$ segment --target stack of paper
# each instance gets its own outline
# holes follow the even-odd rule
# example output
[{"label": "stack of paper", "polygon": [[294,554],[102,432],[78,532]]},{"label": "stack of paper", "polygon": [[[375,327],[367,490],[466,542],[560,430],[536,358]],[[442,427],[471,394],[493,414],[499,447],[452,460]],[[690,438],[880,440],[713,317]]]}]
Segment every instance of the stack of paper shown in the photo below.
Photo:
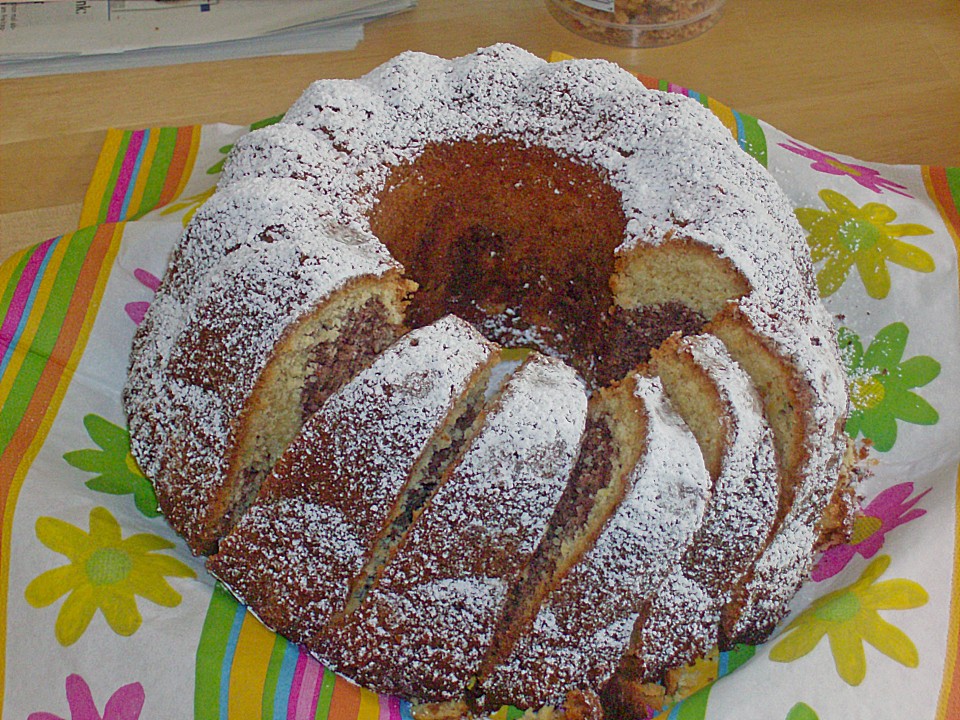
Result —
[{"label": "stack of paper", "polygon": [[351,49],[362,39],[364,22],[411,8],[417,0],[180,0],[74,0],[67,2],[0,2],[0,77],[15,77],[283,54],[306,53]]}]

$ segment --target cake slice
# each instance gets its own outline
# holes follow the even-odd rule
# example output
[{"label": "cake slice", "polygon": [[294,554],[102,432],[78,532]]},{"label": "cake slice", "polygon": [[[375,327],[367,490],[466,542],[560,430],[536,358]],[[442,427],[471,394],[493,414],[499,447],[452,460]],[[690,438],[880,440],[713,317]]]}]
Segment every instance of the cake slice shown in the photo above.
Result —
[{"label": "cake slice", "polygon": [[433,474],[439,471],[483,399],[487,377],[500,352],[468,324],[450,315],[433,324],[406,334],[367,369],[333,395],[311,417],[262,486],[258,498],[208,561],[208,568],[267,625],[299,643],[313,638],[333,616],[361,599],[385,545],[430,491]]},{"label": "cake slice", "polygon": [[[501,628],[501,636],[515,640],[511,649],[506,642],[485,660],[480,679],[483,705],[491,711],[506,703],[532,708],[562,703],[571,691],[597,695],[613,673],[630,645],[638,613],[682,555],[704,515],[710,482],[696,439],[671,406],[658,379],[632,375],[619,384],[600,392],[592,406],[592,420],[603,424],[605,441],[593,446],[594,459],[580,467],[603,466],[604,479],[585,523],[566,533],[564,552],[553,574],[561,577],[547,594],[532,620],[524,623],[526,613],[517,613],[519,628]],[[536,596],[526,600],[538,604]]]},{"label": "cake slice", "polygon": [[608,690],[608,702],[615,705],[620,683],[662,682],[667,669],[680,667],[700,656],[717,644],[721,610],[730,598],[735,580],[747,571],[766,542],[774,521],[778,503],[777,471],[772,432],[763,415],[761,402],[749,376],[730,356],[722,342],[715,336],[703,334],[684,338],[673,336],[653,353],[651,368],[660,379],[672,403],[696,437],[712,482],[711,496],[701,523],[676,568],[668,576],[641,613],[635,629],[635,641]]},{"label": "cake slice", "polygon": [[555,359],[533,352],[505,382],[492,404],[479,416],[475,431],[401,541],[370,591],[354,612],[343,615],[307,644],[341,672],[367,688],[431,702],[453,701],[462,698],[491,640],[510,588],[540,542],[547,523],[574,466],[586,420],[587,402],[585,389],[572,368]]},{"label": "cake slice", "polygon": [[733,358],[749,373],[761,396],[777,449],[780,481],[779,506],[771,537],[752,568],[739,580],[724,611],[721,626],[721,647],[728,648],[739,642],[758,644],[766,639],[788,611],[789,602],[811,569],[818,544],[818,522],[832,501],[844,469],[840,460],[845,456],[846,436],[842,430],[847,409],[846,379],[836,351],[825,353],[822,348],[837,344],[833,332],[808,322],[805,326],[772,310],[752,297],[728,305],[708,326],[710,332],[721,338]]},{"label": "cake slice", "polygon": [[334,225],[319,196],[293,181],[271,179],[238,184],[233,195],[216,197],[199,210],[173,255],[168,273],[134,338],[129,375],[123,394],[134,456],[154,486],[161,511],[195,554],[210,554],[251,500],[281,452],[298,432],[305,417],[331,393],[365,367],[403,332],[406,299],[415,286],[401,276],[402,269],[370,234]]}]

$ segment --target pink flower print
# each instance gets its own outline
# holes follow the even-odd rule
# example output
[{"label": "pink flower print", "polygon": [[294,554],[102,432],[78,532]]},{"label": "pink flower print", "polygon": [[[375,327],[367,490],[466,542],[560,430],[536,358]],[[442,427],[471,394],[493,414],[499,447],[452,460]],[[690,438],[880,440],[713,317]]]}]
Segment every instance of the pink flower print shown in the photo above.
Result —
[{"label": "pink flower print", "polygon": [[780,143],[779,145],[789,151],[814,161],[810,169],[833,175],[848,176],[864,188],[880,193],[887,190],[906,197],[913,197],[905,192],[904,186],[882,177],[877,170],[864,166],[845,162],[835,157],[813,148],[802,145],[794,140],[792,144]]},{"label": "pink flower print", "polygon": [[849,543],[833,547],[826,551],[812,574],[812,579],[818,582],[832,577],[841,571],[857,553],[868,560],[883,546],[886,533],[899,526],[924,515],[926,510],[912,508],[931,490],[929,488],[914,498],[907,500],[914,490],[913,482],[906,482],[894,486],[885,490],[875,497],[873,501],[859,512],[854,521],[853,533]]},{"label": "pink flower print", "polygon": [[66,680],[66,695],[70,713],[69,719],[47,712],[35,712],[28,715],[28,720],[138,720],[144,703],[145,695],[142,685],[138,682],[122,686],[108,699],[102,717],[97,709],[87,682],[78,674],[70,674]]},{"label": "pink flower print", "polygon": [[[139,325],[143,320],[145,314],[150,304],[149,301],[137,301],[125,304],[125,310],[127,314],[135,324]],[[160,284],[160,279],[151,273],[141,268],[135,268],[134,275],[140,283],[155,293]]]}]

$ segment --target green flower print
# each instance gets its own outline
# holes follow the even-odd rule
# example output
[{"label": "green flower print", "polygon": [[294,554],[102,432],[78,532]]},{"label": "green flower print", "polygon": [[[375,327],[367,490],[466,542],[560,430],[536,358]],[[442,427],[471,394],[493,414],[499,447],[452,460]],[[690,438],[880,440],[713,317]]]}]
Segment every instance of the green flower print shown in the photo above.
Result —
[{"label": "green flower print", "polygon": [[86,449],[65,453],[64,458],[67,463],[85,472],[97,472],[97,476],[87,481],[86,486],[92,490],[115,495],[133,494],[136,507],[144,516],[152,518],[160,515],[155,495],[152,487],[137,465],[130,451],[129,431],[93,414],[88,414],[84,419],[84,425],[90,437],[100,449]]},{"label": "green flower print", "polygon": [[799,702],[793,706],[786,717],[786,720],[820,720],[817,714],[808,704],[801,702]]},{"label": "green flower print", "polygon": [[809,233],[807,238],[814,264],[824,261],[816,276],[821,296],[826,297],[837,291],[844,283],[851,269],[855,265],[869,296],[876,299],[885,298],[889,292],[891,284],[887,261],[918,272],[932,272],[935,268],[934,260],[927,252],[900,239],[901,237],[931,234],[932,229],[918,224],[889,224],[898,216],[889,206],[872,201],[859,208],[842,194],[824,189],[818,194],[829,210],[824,211],[813,208],[798,208],[795,213],[803,228]]},{"label": "green flower print", "polygon": [[926,385],[940,374],[940,363],[928,356],[917,356],[901,362],[909,332],[905,324],[897,322],[880,329],[865,352],[861,340],[857,334],[846,328],[841,328],[838,337],[846,370],[849,376],[852,410],[845,429],[852,438],[861,433],[872,442],[875,449],[882,452],[888,451],[894,446],[897,435],[897,420],[922,425],[933,425],[940,419],[937,411],[924,399],[910,390]]}]

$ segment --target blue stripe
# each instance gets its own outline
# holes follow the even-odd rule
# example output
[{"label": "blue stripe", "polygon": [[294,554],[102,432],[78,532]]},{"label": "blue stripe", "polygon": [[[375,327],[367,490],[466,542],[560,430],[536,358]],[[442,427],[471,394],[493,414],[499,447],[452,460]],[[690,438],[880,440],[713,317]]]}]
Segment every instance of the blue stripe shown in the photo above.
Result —
[{"label": "blue stripe", "polygon": [[232,666],[246,612],[246,606],[238,603],[234,616],[229,636],[226,644],[221,672],[219,700],[220,720],[228,720],[229,700],[229,689]]},{"label": "blue stripe", "polygon": [[709,105],[710,97],[702,93],[690,90],[692,91],[688,91],[688,96],[694,99],[707,109],[710,109]]},{"label": "blue stripe", "polygon": [[729,672],[729,652],[720,652],[718,660],[718,678],[726,676]]},{"label": "blue stripe", "polygon": [[0,377],[5,372],[34,306],[37,293],[54,250],[64,236],[60,236],[49,244],[32,284],[31,289],[21,315],[20,319],[0,364]]},{"label": "blue stripe", "polygon": [[275,720],[287,720],[288,708],[294,675],[301,649],[294,643],[287,642],[277,680],[274,702],[273,716]]},{"label": "blue stripe", "polygon": [[410,702],[401,699],[399,703],[399,707],[400,717],[404,720],[414,720],[412,713],[412,705]]},{"label": "blue stripe", "polygon": [[745,150],[747,150],[746,142],[745,127],[740,113],[736,111],[732,111],[736,121],[737,133],[737,140],[739,145]]}]

